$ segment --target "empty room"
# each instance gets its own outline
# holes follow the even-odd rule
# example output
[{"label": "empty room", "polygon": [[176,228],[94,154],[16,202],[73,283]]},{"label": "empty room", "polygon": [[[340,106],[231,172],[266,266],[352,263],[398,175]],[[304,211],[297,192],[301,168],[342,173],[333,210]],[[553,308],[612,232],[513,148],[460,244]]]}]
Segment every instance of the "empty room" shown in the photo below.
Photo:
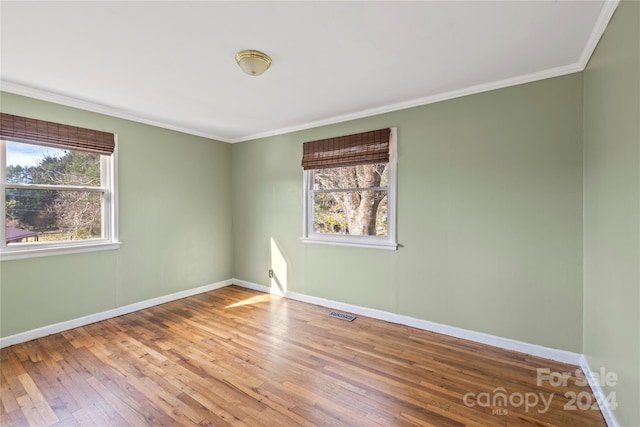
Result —
[{"label": "empty room", "polygon": [[448,1],[1,1],[0,6],[0,185],[3,196],[0,233],[0,426],[640,426],[640,2],[634,0]]}]

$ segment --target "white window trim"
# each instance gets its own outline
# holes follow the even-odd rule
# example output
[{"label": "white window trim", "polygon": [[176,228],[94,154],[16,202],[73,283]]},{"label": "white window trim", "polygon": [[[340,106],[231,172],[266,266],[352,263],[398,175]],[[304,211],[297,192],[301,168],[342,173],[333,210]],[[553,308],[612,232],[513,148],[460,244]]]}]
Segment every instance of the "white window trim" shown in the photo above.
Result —
[{"label": "white window trim", "polygon": [[311,199],[313,195],[312,190],[313,182],[310,171],[303,171],[303,235],[300,240],[305,243],[356,247],[392,250],[397,250],[396,226],[397,202],[396,198],[397,188],[397,128],[391,128],[390,137],[390,157],[388,167],[387,217],[387,236],[368,236],[334,235],[313,232],[313,221],[314,215],[313,208],[314,204]]},{"label": "white window trim", "polygon": [[[0,188],[3,206],[0,210],[0,261],[7,261],[12,260],[90,252],[119,249],[121,243],[118,239],[117,174],[117,154],[118,150],[117,135],[115,135],[115,145],[113,153],[109,156],[101,156],[101,187],[107,188],[102,205],[102,229],[104,233],[103,238],[83,241],[71,241],[43,243],[20,243],[6,246],[6,214],[4,206],[6,174],[6,144],[4,140],[0,140]],[[29,186],[33,188],[38,186]]]}]

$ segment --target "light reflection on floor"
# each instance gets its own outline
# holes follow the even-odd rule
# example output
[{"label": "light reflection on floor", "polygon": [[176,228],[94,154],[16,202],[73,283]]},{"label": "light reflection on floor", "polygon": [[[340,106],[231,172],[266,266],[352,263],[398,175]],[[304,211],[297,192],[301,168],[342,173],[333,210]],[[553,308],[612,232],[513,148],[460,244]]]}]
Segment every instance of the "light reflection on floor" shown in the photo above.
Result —
[{"label": "light reflection on floor", "polygon": [[264,294],[262,295],[257,295],[249,298],[230,305],[226,306],[227,309],[232,308],[260,303],[269,301],[273,298],[271,294]]}]

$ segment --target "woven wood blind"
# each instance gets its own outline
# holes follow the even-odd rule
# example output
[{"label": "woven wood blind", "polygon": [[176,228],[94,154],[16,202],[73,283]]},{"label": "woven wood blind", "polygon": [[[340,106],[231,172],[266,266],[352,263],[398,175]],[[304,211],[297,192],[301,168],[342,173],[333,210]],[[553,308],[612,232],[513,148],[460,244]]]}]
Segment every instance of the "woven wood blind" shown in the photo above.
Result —
[{"label": "woven wood blind", "polygon": [[65,149],[83,151],[106,155],[111,155],[115,148],[115,139],[114,134],[105,132],[23,117],[4,113],[0,113],[0,138],[11,141],[44,145]]},{"label": "woven wood blind", "polygon": [[303,151],[302,166],[304,170],[331,168],[376,163],[384,163],[389,162],[389,149],[390,129],[386,128],[362,133],[307,142],[303,143]]}]

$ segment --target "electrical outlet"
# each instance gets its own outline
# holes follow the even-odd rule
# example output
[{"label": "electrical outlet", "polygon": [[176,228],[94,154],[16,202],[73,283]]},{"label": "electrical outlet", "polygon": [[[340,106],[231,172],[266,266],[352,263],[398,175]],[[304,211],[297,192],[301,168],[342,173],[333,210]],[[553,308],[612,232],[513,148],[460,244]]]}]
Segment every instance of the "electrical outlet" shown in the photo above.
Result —
[{"label": "electrical outlet", "polygon": [[274,276],[273,270],[271,269],[269,269],[269,278],[273,278]]}]

